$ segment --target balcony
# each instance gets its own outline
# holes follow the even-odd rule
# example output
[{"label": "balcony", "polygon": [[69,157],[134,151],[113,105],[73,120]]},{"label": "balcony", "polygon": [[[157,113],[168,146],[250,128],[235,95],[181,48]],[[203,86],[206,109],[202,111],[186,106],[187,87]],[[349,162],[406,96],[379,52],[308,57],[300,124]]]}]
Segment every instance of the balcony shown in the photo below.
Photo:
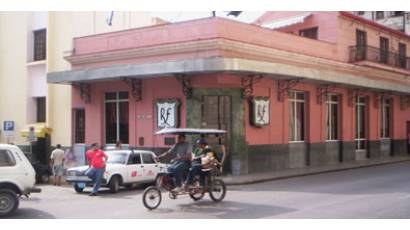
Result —
[{"label": "balcony", "polygon": [[399,55],[398,53],[385,51],[375,47],[369,46],[349,46],[349,62],[354,63],[364,61],[368,61],[385,65],[392,67],[404,69],[410,71],[410,58],[406,56]]}]

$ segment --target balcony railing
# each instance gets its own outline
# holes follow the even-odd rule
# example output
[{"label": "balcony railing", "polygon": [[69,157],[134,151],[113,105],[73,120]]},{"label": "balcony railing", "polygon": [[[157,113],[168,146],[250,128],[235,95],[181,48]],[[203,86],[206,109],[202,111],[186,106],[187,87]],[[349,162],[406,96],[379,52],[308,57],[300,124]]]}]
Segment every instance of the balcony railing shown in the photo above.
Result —
[{"label": "balcony railing", "polygon": [[349,46],[349,62],[353,63],[360,61],[369,61],[382,64],[388,65],[394,67],[410,70],[410,58],[406,56],[399,55],[398,53],[390,52],[374,47],[368,46]]}]

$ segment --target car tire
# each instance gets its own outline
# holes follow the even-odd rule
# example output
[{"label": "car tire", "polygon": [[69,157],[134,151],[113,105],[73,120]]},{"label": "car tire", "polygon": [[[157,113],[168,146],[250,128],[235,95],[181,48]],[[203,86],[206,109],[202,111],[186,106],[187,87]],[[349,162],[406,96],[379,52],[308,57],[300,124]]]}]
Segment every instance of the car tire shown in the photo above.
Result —
[{"label": "car tire", "polygon": [[74,190],[78,193],[82,193],[84,189],[85,188],[80,188],[77,184],[76,182],[74,185]]},{"label": "car tire", "polygon": [[3,217],[12,215],[17,209],[19,205],[19,199],[15,191],[8,189],[0,189],[0,217]]},{"label": "car tire", "polygon": [[113,193],[117,193],[119,191],[120,183],[120,177],[118,176],[113,176],[110,181],[109,184],[109,188],[112,194]]}]

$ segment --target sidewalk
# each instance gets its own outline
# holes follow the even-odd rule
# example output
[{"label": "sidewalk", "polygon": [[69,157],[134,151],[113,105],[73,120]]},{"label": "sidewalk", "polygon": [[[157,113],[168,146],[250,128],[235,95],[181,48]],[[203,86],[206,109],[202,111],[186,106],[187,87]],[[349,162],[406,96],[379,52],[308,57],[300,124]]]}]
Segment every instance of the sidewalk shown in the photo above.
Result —
[{"label": "sidewalk", "polygon": [[322,173],[339,171],[359,168],[375,166],[387,164],[397,163],[401,162],[410,161],[410,157],[390,157],[392,158],[380,159],[369,159],[365,161],[352,162],[346,163],[342,163],[331,165],[312,167],[301,168],[295,169],[287,169],[279,171],[252,174],[235,176],[230,176],[222,177],[226,185],[234,185],[249,184],[263,182],[273,180],[302,176],[318,174]]}]

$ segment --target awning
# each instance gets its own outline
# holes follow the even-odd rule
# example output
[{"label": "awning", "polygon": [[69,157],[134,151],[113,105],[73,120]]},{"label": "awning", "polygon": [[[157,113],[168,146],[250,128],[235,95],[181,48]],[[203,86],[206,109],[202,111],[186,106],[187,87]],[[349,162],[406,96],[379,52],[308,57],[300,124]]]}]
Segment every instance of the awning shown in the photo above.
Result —
[{"label": "awning", "polygon": [[51,133],[51,128],[48,128],[45,123],[35,123],[31,124],[27,124],[24,128],[20,130],[20,135],[23,137],[28,137],[29,133],[30,127],[34,127],[34,133],[37,138],[44,138],[46,135]]},{"label": "awning", "polygon": [[261,25],[261,27],[272,29],[276,29],[292,25],[300,23],[303,23],[306,18],[312,15],[311,13],[307,13],[305,14],[296,16],[289,18],[277,20]]}]

